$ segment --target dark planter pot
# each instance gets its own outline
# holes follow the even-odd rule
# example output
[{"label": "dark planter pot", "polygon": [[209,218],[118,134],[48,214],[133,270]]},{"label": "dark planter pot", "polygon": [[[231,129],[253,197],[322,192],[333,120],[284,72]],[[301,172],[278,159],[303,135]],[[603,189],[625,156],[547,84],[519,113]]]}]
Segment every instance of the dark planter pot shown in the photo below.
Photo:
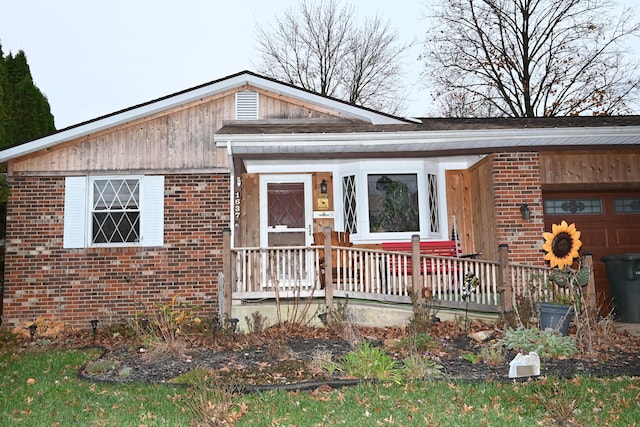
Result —
[{"label": "dark planter pot", "polygon": [[540,322],[540,329],[543,330],[550,328],[558,331],[565,337],[568,333],[568,327],[574,313],[572,306],[562,305],[544,302],[539,302]]}]

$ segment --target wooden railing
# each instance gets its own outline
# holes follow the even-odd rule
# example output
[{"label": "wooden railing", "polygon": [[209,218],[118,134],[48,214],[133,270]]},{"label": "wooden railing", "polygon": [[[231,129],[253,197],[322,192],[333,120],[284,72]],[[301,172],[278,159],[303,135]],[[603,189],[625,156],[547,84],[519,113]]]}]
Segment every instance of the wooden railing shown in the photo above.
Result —
[{"label": "wooden railing", "polygon": [[[569,288],[560,288],[551,284],[550,279],[551,268],[534,266],[512,263],[509,264],[511,279],[511,287],[513,291],[513,297],[512,304],[517,304],[519,298],[523,298],[532,302],[545,301],[550,301],[553,297],[553,293],[559,293],[569,295]],[[593,294],[594,283],[591,280],[587,289],[589,297]],[[591,256],[585,257],[585,262],[592,263]]]},{"label": "wooden railing", "polygon": [[[330,286],[332,296],[404,303],[410,303],[414,287],[413,278],[403,266],[407,265],[412,254],[350,247],[336,247],[336,265],[331,270],[330,281],[322,280],[318,253],[323,247],[308,247],[289,247],[241,248],[231,249],[231,290],[233,299],[251,299],[302,296],[323,297]],[[427,289],[429,294],[445,306],[458,307],[469,305],[473,308],[496,311],[500,308],[499,263],[490,261],[421,255],[419,263],[422,271],[429,271],[428,275],[420,273],[416,289]],[[465,289],[465,275],[475,286]]]},{"label": "wooden railing", "polygon": [[[435,256],[352,247],[329,247],[335,254],[335,265],[325,269],[318,254],[323,250],[327,252],[327,246],[296,247],[230,248],[225,244],[225,276],[223,290],[226,311],[230,311],[231,299],[252,299],[306,297],[325,297],[329,306],[334,296],[409,304],[416,295],[425,293],[444,307],[461,308],[490,312],[503,312],[511,310],[522,297],[535,301],[547,301],[550,297],[547,285],[551,268],[513,263],[508,262],[508,247],[502,244],[499,249],[500,262],[465,258]],[[594,283],[591,278],[588,293],[593,296]],[[588,256],[586,262],[592,263]]]},{"label": "wooden railing", "polygon": [[233,299],[273,298],[278,296],[285,298],[296,296],[324,296],[324,291],[320,289],[319,276],[319,263],[318,252],[315,247],[272,247],[262,248],[257,247],[253,248],[241,248],[231,249],[231,290]]}]

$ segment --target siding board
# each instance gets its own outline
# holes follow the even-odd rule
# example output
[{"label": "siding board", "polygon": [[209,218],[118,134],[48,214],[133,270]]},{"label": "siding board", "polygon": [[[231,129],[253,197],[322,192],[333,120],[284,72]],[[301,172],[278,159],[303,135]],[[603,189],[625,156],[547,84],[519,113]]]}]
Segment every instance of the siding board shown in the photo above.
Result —
[{"label": "siding board", "polygon": [[[50,150],[25,157],[12,162],[12,170],[23,175],[49,173],[59,173],[97,171],[114,171],[123,172],[153,170],[173,171],[223,169],[228,169],[226,150],[215,148],[213,136],[226,120],[233,120],[235,112],[235,92],[228,92],[214,97],[176,108],[139,120],[83,137]],[[338,117],[297,100],[286,99],[276,95],[257,90],[260,94],[260,119],[277,118],[317,118]],[[238,88],[255,90],[248,87]]]}]

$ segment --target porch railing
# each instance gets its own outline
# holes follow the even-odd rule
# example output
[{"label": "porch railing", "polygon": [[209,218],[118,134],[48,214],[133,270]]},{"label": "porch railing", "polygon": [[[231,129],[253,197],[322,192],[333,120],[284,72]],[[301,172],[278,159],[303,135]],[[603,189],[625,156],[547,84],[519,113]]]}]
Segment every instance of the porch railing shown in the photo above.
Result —
[{"label": "porch railing", "polygon": [[[409,269],[411,254],[350,247],[334,247],[336,264],[331,270],[331,280],[326,282],[320,265],[319,252],[323,247],[307,247],[256,247],[231,249],[231,290],[233,299],[251,299],[285,297],[325,297],[326,287],[331,287],[332,296],[403,303],[410,303],[414,287],[412,274]],[[426,289],[429,294],[445,306],[458,307],[465,305],[496,312],[500,307],[499,263],[490,261],[421,255],[419,263],[421,272],[417,289]],[[474,286],[465,288],[465,279],[472,282]]]},{"label": "porch railing", "polygon": [[[229,290],[232,299],[249,299],[307,297],[343,297],[410,304],[414,289],[424,290],[443,307],[464,308],[488,312],[508,311],[517,304],[520,297],[526,297],[536,301],[543,301],[549,298],[544,285],[549,279],[550,268],[508,262],[507,247],[501,247],[501,261],[494,261],[460,258],[420,255],[418,263],[414,263],[411,254],[353,247],[332,247],[337,255],[328,277],[321,267],[319,252],[327,247],[306,247],[255,247],[230,249]],[[420,265],[418,269],[409,266]]]}]

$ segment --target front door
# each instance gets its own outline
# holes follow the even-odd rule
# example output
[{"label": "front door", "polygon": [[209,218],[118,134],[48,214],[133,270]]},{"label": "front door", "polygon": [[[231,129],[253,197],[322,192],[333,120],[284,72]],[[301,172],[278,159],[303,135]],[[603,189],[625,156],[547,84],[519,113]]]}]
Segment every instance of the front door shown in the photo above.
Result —
[{"label": "front door", "polygon": [[262,282],[264,286],[274,289],[303,291],[313,286],[315,276],[313,259],[305,247],[312,245],[312,226],[313,214],[312,209],[311,186],[312,180],[310,175],[263,175],[260,179],[260,233],[261,247],[270,247],[263,255],[263,270],[267,276]]},{"label": "front door", "polygon": [[311,185],[311,175],[262,175],[260,182],[260,215],[261,247],[288,246],[307,246],[311,244],[313,215],[312,210]]}]

